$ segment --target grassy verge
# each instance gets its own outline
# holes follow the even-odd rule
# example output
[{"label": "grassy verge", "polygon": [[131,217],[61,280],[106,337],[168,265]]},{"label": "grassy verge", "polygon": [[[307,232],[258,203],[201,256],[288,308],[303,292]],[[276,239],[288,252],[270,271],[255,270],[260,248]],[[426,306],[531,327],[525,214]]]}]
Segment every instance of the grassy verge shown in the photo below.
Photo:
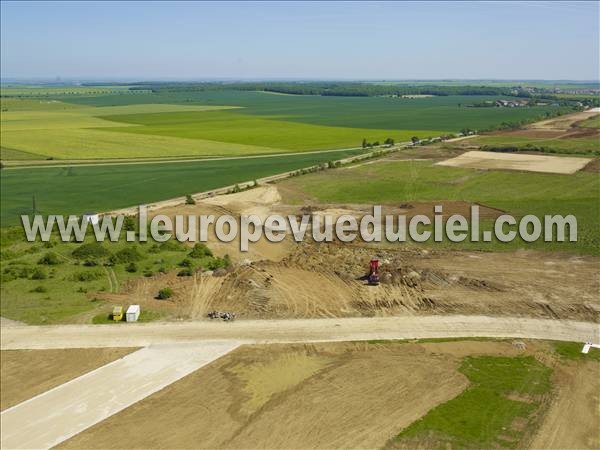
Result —
[{"label": "grassy verge", "polygon": [[388,444],[390,448],[414,443],[425,444],[430,448],[515,448],[533,426],[536,420],[536,414],[542,406],[542,397],[550,391],[552,370],[531,357],[522,357],[514,358],[485,356],[487,357],[467,357],[459,370],[469,379],[471,385],[459,396],[435,408],[422,418],[405,429]]}]

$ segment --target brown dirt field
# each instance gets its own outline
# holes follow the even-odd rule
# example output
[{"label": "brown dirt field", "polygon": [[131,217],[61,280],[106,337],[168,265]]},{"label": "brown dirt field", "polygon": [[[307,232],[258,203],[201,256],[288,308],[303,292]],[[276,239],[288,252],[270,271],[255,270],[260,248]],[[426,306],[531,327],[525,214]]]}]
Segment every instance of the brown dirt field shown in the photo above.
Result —
[{"label": "brown dirt field", "polygon": [[[450,354],[434,353],[420,344],[380,345],[343,343],[337,344],[244,347],[65,442],[61,448],[300,448],[379,448],[400,429],[423,415],[431,408],[458,395],[468,385],[465,377],[456,371],[460,360]],[[136,433],[126,432],[135,427]]]},{"label": "brown dirt field", "polygon": [[[344,317],[431,314],[521,315],[532,317],[600,321],[600,303],[596,294],[600,289],[600,278],[597,273],[598,258],[529,251],[505,253],[433,251],[411,247],[394,248],[359,244],[318,244],[305,242],[295,245],[289,255],[279,262],[260,261],[238,266],[229,273],[220,277],[198,273],[192,277],[178,277],[173,273],[134,280],[124,286],[120,294],[99,293],[100,298],[120,304],[127,300],[181,319],[202,319],[209,310],[232,311],[241,319]],[[368,286],[363,278],[366,273],[368,261],[376,254],[382,262],[380,286]],[[156,291],[165,286],[171,287],[175,293],[169,301],[155,299]]]},{"label": "brown dirt field", "polygon": [[98,349],[72,349],[50,350],[3,350],[0,354],[1,363],[0,376],[1,383],[0,396],[0,409],[4,410],[95,369],[124,356],[136,350],[135,348],[100,348]]},{"label": "brown dirt field", "polygon": [[[304,345],[282,345],[244,346],[222,358],[61,444],[58,448],[146,448],[150,449],[185,448],[293,449],[330,448],[381,448],[402,429],[427,413],[431,408],[456,396],[468,386],[467,379],[457,371],[463,357],[480,355],[509,356],[532,355],[555,369],[555,389],[550,408],[542,410],[540,430],[531,447],[532,436],[527,436],[518,448],[597,448],[598,435],[594,423],[598,416],[598,363],[575,364],[556,358],[549,342],[525,340],[520,341],[471,340],[444,342],[335,343]],[[573,425],[573,416],[582,422]]]},{"label": "brown dirt field", "polygon": [[598,114],[597,108],[593,108],[593,109],[557,117],[528,125],[527,128],[532,129],[540,129],[544,130],[551,129],[566,130],[574,126],[579,122],[595,116]]},{"label": "brown dirt field", "polygon": [[[209,237],[209,244],[217,254],[231,254],[236,264],[226,274],[198,273],[191,277],[177,277],[175,272],[131,280],[117,293],[94,293],[96,297],[118,304],[135,302],[143,308],[162,312],[169,319],[202,319],[210,310],[231,311],[246,319],[345,317],[429,314],[520,315],[594,321],[600,321],[600,304],[596,294],[600,289],[600,278],[596,275],[599,258],[532,252],[505,253],[433,251],[411,246],[358,243],[351,244],[302,242],[296,244],[290,237],[282,243],[271,243],[267,246],[251,244],[249,253],[239,252],[238,243],[213,245],[216,239]],[[357,217],[373,212],[368,205],[337,204],[333,205],[290,205],[281,203],[280,186],[264,186],[244,192],[200,201],[195,205],[165,208],[156,212],[171,215],[183,212],[196,214],[245,213],[296,215],[307,213],[351,214]],[[382,214],[433,215],[433,202],[412,202],[408,204],[384,205]],[[383,262],[380,287],[367,286],[364,280],[368,262],[375,254]],[[443,202],[444,215],[459,214],[469,217],[470,204],[466,202]],[[155,299],[156,292],[166,286],[171,287],[175,293],[169,301]],[[480,205],[480,217],[494,219],[504,212]]]},{"label": "brown dirt field", "polygon": [[480,151],[469,151],[459,156],[443,161],[437,163],[438,165],[454,167],[460,167],[489,170],[490,169],[497,169],[527,171],[547,173],[568,174],[573,174],[579,170],[583,169],[591,160],[591,158],[573,157],[561,157],[542,155],[531,155],[520,153],[500,153]]},{"label": "brown dirt field", "polygon": [[579,365],[559,368],[556,377],[561,379],[558,392],[542,425],[538,431],[530,448],[544,450],[557,449],[596,449],[600,448],[600,389],[600,363],[591,361]]},{"label": "brown dirt field", "polygon": [[600,171],[600,158],[596,158],[589,163],[584,167],[583,171],[588,172],[595,173],[599,173]]}]

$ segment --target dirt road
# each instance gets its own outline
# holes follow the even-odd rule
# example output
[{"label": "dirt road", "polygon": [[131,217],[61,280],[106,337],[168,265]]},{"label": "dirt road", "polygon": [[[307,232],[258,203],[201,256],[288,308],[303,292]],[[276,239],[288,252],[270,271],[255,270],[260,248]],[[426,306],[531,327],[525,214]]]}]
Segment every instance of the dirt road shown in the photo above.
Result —
[{"label": "dirt road", "polygon": [[108,347],[140,347],[156,344],[179,343],[218,340],[233,340],[245,343],[284,343],[307,342],[349,341],[380,339],[444,338],[469,337],[527,338],[584,342],[600,340],[600,324],[583,322],[512,317],[450,316],[417,316],[317,319],[271,320],[247,320],[230,323],[205,321],[170,323],[105,325],[24,326],[1,328],[1,349],[30,349]]}]

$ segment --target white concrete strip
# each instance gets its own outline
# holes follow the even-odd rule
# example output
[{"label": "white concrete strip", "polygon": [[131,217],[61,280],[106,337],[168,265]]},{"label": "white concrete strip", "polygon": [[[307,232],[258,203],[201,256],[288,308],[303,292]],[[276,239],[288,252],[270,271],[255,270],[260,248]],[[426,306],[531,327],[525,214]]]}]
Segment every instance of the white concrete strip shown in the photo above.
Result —
[{"label": "white concrete strip", "polygon": [[15,449],[46,449],[56,445],[167,386],[194,371],[226,354],[240,345],[234,341],[225,342],[167,345],[157,345],[144,348],[48,391],[2,412],[1,417],[1,446],[2,450]]}]

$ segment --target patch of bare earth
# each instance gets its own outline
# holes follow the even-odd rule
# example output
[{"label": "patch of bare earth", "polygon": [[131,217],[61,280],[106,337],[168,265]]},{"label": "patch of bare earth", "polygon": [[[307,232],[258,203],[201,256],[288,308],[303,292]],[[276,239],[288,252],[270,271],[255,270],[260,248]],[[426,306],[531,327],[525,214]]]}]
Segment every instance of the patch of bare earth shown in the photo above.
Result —
[{"label": "patch of bare earth", "polygon": [[4,410],[95,369],[120,358],[132,352],[136,348],[99,348],[97,349],[71,349],[49,350],[3,350],[0,354],[1,363],[0,376],[1,385],[0,394],[0,408]]},{"label": "patch of bare earth", "polygon": [[600,449],[600,362],[589,361],[583,364],[558,368],[556,376],[559,381],[557,385],[557,393],[543,422],[534,439],[530,448],[535,449],[553,450],[566,449]]},{"label": "patch of bare earth", "polygon": [[310,345],[279,345],[243,347],[63,443],[62,448],[287,448],[379,448],[401,429],[427,413],[431,408],[456,396],[467,387],[468,381],[456,370],[461,361],[449,352],[432,352],[422,344],[379,345],[338,343]]}]

